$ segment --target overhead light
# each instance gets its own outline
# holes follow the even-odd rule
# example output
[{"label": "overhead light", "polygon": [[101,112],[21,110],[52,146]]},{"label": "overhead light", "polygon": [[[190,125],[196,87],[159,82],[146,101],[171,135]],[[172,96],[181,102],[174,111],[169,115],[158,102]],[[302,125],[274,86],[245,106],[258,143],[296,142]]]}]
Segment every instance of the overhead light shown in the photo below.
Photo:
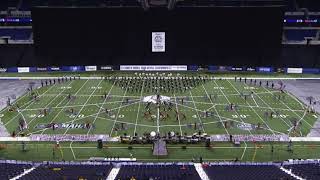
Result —
[{"label": "overhead light", "polygon": [[168,0],[168,8],[169,10],[173,10],[175,6],[176,2],[176,0]]},{"label": "overhead light", "polygon": [[145,11],[149,10],[150,6],[148,0],[142,0],[140,1],[142,6],[142,7]]}]

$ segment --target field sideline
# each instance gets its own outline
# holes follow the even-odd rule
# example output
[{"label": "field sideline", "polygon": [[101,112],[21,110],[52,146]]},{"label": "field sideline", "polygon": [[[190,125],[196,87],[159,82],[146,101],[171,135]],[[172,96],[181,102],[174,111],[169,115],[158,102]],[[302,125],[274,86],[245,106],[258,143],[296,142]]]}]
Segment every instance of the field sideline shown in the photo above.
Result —
[{"label": "field sideline", "polygon": [[[206,161],[233,161],[237,159],[242,162],[258,162],[281,161],[289,159],[316,159],[320,157],[320,143],[293,143],[293,152],[287,152],[287,143],[264,143],[260,144],[246,143],[242,143],[240,147],[235,147],[229,143],[212,143],[210,148],[204,147],[204,144],[172,144],[168,145],[169,156],[157,157],[152,155],[151,145],[133,145],[113,143],[104,144],[104,149],[97,149],[97,143],[78,143],[74,142],[64,143],[60,143],[60,147],[58,149],[53,143],[45,142],[32,142],[26,143],[26,151],[22,151],[22,146],[19,142],[15,143],[9,142],[7,143],[1,144],[0,155],[1,158],[17,160],[34,161],[60,161],[64,160],[71,161],[85,161],[92,157],[106,157],[113,158],[117,157],[124,158],[131,158],[135,158],[139,161],[157,162],[160,161],[191,161],[200,157],[201,157]],[[132,150],[129,150],[128,146],[132,146]],[[181,148],[187,145],[186,149]]]}]

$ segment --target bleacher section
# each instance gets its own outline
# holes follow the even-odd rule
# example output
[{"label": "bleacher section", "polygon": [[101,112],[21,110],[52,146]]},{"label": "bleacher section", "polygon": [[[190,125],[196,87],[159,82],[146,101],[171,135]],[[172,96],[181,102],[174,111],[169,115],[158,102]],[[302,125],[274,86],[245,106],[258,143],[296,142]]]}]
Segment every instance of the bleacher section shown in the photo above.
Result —
[{"label": "bleacher section", "polygon": [[[284,2],[275,0],[185,0],[177,2],[177,6],[201,6],[205,5],[218,6],[241,6],[248,5],[253,6],[258,5],[256,6],[263,5],[277,5],[284,4],[286,5],[285,10],[288,11],[298,11],[302,8],[306,8],[310,11],[320,11],[320,1],[314,0],[285,0]],[[9,1],[0,1],[0,10],[4,10],[10,7],[15,7],[21,10],[30,10],[32,6],[103,6],[140,6],[140,3],[136,0],[22,0],[22,2],[19,0],[13,0]]]},{"label": "bleacher section", "polygon": [[254,163],[224,162],[212,162],[208,164],[180,163],[156,163],[116,162],[113,163],[107,162],[29,162],[10,160],[0,160],[0,179],[27,180],[35,180],[78,179],[88,179],[92,180],[101,179],[116,179],[118,180],[137,179],[182,180],[198,180],[202,179],[206,180],[210,179],[219,180],[286,180],[300,179],[315,180],[320,179],[320,165],[319,160],[291,160],[279,163]]},{"label": "bleacher section", "polygon": [[296,41],[302,41],[306,39],[307,38],[316,38],[317,34],[317,32],[320,30],[314,29],[291,29],[289,30],[285,30],[284,32],[287,40]]},{"label": "bleacher section", "polygon": [[162,179],[166,180],[168,179],[187,180],[185,179],[192,180],[200,180],[200,178],[194,166],[192,165],[181,165],[167,164],[165,165],[122,165],[120,170],[116,178],[117,179],[125,180],[127,179],[131,179],[132,177],[136,179]]},{"label": "bleacher section", "polygon": [[25,169],[29,169],[33,166],[32,165],[26,164],[14,164],[4,163],[0,163],[0,178],[1,180],[10,179],[24,172]]},{"label": "bleacher section", "polygon": [[273,180],[277,179],[287,180],[294,179],[294,178],[284,172],[278,167],[274,165],[210,165],[202,167],[207,174],[210,179],[219,180],[234,180],[232,179],[241,180]]},{"label": "bleacher section", "polygon": [[32,29],[0,29],[0,37],[10,37],[10,39],[15,40],[26,40],[30,39],[32,33]]},{"label": "bleacher section", "polygon": [[315,180],[320,179],[320,165],[319,163],[316,163],[312,164],[301,164],[285,165],[284,168],[288,170],[291,170],[293,174],[294,174],[304,179],[313,180]]},{"label": "bleacher section", "polygon": [[21,180],[41,180],[45,178],[46,180],[67,179],[89,179],[91,180],[106,179],[108,175],[112,168],[112,166],[110,165],[61,165],[55,164],[57,165],[47,165],[49,166],[43,165],[36,168],[36,169],[22,177]]}]

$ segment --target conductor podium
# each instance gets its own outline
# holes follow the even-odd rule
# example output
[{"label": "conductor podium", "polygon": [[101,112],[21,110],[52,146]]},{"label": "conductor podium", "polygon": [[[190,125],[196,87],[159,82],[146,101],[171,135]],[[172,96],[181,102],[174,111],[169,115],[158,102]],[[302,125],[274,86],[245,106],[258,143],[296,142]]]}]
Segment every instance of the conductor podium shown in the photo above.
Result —
[{"label": "conductor podium", "polygon": [[164,140],[160,139],[159,139],[155,141],[154,140],[153,151],[153,155],[158,156],[164,156],[168,155],[167,147],[166,146],[166,142]]}]

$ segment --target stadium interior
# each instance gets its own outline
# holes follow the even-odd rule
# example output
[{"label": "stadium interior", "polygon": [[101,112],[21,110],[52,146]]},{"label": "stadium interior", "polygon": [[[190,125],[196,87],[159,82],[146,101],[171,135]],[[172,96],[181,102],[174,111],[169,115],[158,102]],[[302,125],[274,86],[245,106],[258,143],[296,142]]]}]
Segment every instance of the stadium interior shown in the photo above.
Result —
[{"label": "stadium interior", "polygon": [[320,0],[0,0],[0,180],[43,180],[89,180],[93,179],[122,180],[199,180],[292,180],[320,180]]}]

